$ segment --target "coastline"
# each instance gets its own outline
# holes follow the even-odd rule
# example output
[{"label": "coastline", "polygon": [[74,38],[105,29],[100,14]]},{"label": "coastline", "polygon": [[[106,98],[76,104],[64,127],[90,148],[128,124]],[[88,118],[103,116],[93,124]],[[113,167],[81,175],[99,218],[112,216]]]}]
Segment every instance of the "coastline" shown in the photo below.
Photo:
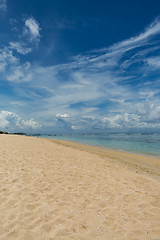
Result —
[{"label": "coastline", "polygon": [[109,134],[99,135],[93,134],[89,135],[77,134],[75,135],[69,135],[53,136],[43,135],[38,137],[40,137],[58,140],[71,141],[91,146],[103,148],[105,149],[118,151],[123,152],[127,152],[135,154],[146,155],[148,156],[160,158],[160,152],[159,148],[160,140],[160,135],[158,134]]},{"label": "coastline", "polygon": [[154,177],[159,178],[160,176],[160,158],[153,156],[136,153],[131,153],[131,152],[108,149],[101,147],[93,146],[85,144],[69,141],[53,139],[48,139],[49,141],[68,147],[75,148],[79,150],[84,151],[91,153],[96,154],[104,158],[108,158],[112,160],[112,161],[116,161],[117,164],[121,164],[132,169],[142,173],[145,173]]},{"label": "coastline", "polygon": [[159,221],[160,223],[160,189],[159,160],[154,158],[143,156],[137,154],[123,153],[75,143],[63,141],[40,138],[21,136],[7,135],[0,135],[0,154],[1,158],[0,173],[1,178],[0,187],[0,239],[5,240],[11,239],[22,240],[38,240],[42,239],[47,240],[104,240],[108,239],[113,240],[139,240],[143,239],[148,240],[159,240],[160,232]]}]

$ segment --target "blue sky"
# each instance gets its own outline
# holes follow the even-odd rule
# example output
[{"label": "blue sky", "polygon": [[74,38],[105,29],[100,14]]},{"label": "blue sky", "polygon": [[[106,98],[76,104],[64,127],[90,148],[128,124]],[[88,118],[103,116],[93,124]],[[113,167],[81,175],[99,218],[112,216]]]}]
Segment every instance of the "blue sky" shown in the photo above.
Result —
[{"label": "blue sky", "polygon": [[160,1],[152,0],[131,1],[121,0],[104,1],[100,0],[90,1],[57,0],[53,1],[45,0],[0,0],[0,130],[47,133],[106,132],[160,132]]}]

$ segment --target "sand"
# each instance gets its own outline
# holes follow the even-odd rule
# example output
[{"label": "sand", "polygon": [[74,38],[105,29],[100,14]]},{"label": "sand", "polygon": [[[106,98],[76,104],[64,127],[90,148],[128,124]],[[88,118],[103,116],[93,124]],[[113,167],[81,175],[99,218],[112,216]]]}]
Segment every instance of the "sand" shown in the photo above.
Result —
[{"label": "sand", "polygon": [[160,240],[160,159],[150,157],[127,153],[105,150],[74,143],[22,136],[0,135],[0,240],[9,240],[13,239],[20,240],[86,240],[139,240]]}]

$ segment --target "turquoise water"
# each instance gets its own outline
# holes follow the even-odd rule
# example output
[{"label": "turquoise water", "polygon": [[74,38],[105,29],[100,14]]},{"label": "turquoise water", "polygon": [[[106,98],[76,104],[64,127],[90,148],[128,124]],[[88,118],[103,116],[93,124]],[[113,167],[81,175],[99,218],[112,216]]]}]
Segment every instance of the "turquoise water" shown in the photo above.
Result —
[{"label": "turquoise water", "polygon": [[67,140],[85,144],[94,146],[103,147],[103,148],[117,150],[130,152],[144,154],[156,156],[160,157],[160,134],[75,134],[73,135],[58,135],[54,136],[42,135],[40,137],[63,140]]}]

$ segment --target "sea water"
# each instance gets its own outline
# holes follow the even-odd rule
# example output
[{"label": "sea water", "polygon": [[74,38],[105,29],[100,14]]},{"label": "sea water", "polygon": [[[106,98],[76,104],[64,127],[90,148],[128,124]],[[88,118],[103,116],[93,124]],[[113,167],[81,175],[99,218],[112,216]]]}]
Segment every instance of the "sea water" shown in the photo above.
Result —
[{"label": "sea water", "polygon": [[115,150],[124,151],[135,153],[145,154],[160,157],[160,134],[73,134],[71,135],[55,135],[57,136],[49,135],[41,135],[41,137],[49,138],[53,139],[64,140],[72,141],[84,144],[101,147],[103,148]]}]

